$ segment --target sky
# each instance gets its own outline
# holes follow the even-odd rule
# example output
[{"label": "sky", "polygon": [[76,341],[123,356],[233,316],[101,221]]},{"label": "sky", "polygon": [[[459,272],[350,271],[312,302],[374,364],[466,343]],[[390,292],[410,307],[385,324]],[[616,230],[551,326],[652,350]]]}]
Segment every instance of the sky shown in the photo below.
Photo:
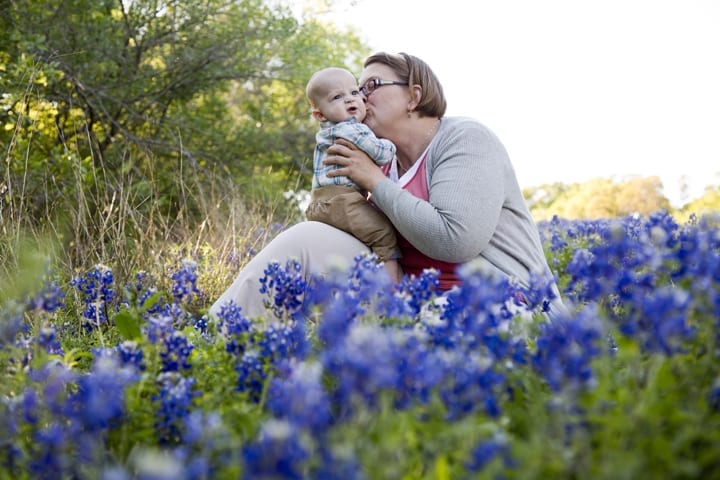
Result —
[{"label": "sky", "polygon": [[[720,0],[334,0],[335,12],[325,17],[341,26],[355,25],[358,34],[374,51],[408,52],[429,63],[443,85],[448,102],[448,115],[472,116],[495,132],[506,147],[522,188],[556,182],[573,183],[600,177],[659,176],[665,187],[665,194],[676,207],[701,194],[707,185],[720,185]],[[682,178],[689,188],[684,196],[680,188]]]}]

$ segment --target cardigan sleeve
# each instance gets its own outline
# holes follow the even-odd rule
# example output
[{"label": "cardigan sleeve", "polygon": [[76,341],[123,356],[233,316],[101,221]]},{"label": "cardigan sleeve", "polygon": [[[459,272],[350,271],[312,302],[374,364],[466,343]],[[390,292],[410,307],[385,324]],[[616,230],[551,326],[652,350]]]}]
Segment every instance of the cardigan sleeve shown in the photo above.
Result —
[{"label": "cardigan sleeve", "polygon": [[456,263],[468,261],[478,256],[488,245],[496,229],[505,199],[507,174],[514,175],[506,150],[495,135],[480,123],[470,119],[446,117],[429,150],[426,167],[428,176],[429,201],[421,200],[387,179],[380,183],[372,193],[373,202],[380,207],[401,234],[424,254],[439,260]]}]

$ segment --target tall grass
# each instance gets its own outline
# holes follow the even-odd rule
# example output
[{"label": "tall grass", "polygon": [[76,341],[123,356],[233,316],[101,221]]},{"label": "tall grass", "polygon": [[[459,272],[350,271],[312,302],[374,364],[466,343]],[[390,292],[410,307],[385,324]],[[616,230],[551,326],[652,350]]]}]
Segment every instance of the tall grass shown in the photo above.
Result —
[{"label": "tall grass", "polygon": [[[67,281],[73,273],[86,270],[97,264],[109,265],[121,281],[141,270],[165,278],[169,268],[175,268],[183,257],[204,258],[207,264],[208,294],[218,294],[248,257],[248,252],[257,251],[284,226],[299,219],[296,212],[288,208],[281,194],[271,205],[252,200],[226,175],[181,164],[174,177],[174,193],[171,205],[157,176],[164,173],[151,170],[139,174],[134,168],[116,172],[109,168],[103,159],[95,159],[90,183],[85,178],[78,151],[63,156],[73,174],[72,180],[62,179],[63,185],[46,175],[40,188],[34,188],[45,193],[41,198],[30,198],[28,180],[32,166],[26,156],[22,170],[6,168],[2,185],[6,193],[0,199],[0,271],[4,280],[0,292],[20,277],[31,252],[44,258],[47,264]],[[9,165],[14,152],[12,142],[5,161]],[[135,159],[123,158],[123,164],[133,165]],[[146,164],[153,165],[153,158],[143,158]]]}]

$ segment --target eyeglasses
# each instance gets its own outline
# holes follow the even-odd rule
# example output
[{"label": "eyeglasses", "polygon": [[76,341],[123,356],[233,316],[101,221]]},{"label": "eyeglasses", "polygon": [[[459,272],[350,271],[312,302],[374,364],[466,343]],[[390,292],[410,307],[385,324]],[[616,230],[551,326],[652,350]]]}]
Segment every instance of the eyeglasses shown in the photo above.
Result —
[{"label": "eyeglasses", "polygon": [[391,85],[403,85],[407,86],[408,82],[397,81],[387,80],[383,80],[376,78],[374,78],[367,81],[364,85],[360,87],[360,91],[366,98],[378,88],[382,86]]}]

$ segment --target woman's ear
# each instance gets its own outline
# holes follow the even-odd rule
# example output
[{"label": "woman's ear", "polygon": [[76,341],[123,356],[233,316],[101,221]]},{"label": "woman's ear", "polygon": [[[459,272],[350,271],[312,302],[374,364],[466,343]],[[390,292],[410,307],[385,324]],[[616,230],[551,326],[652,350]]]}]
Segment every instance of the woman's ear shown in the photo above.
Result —
[{"label": "woman's ear", "polygon": [[410,100],[408,104],[408,112],[415,111],[421,100],[422,96],[422,87],[416,84],[412,86],[410,94]]}]

